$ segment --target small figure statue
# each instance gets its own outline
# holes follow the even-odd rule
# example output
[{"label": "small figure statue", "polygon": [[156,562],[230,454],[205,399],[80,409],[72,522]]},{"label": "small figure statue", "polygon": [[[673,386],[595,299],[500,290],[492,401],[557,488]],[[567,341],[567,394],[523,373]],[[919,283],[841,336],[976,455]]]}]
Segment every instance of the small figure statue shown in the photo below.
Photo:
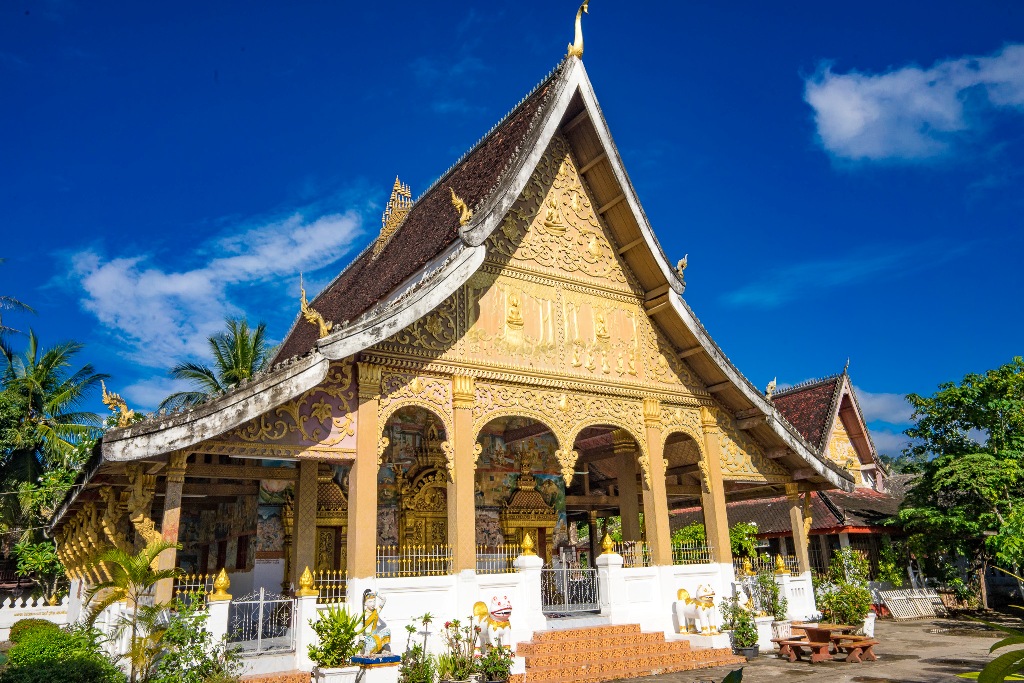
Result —
[{"label": "small figure statue", "polygon": [[765,393],[765,399],[771,400],[777,385],[777,376],[767,385]]},{"label": "small figure statue", "polygon": [[715,592],[709,584],[701,584],[696,591],[696,596],[692,599],[686,589],[680,589],[677,594],[677,600],[674,604],[674,609],[681,633],[698,633],[704,635],[718,634],[714,601]]},{"label": "small figure statue", "polygon": [[509,649],[510,645],[510,617],[512,610],[511,602],[507,596],[492,596],[489,607],[482,602],[476,602],[473,609],[479,631],[479,643],[481,653],[485,654],[492,647]]},{"label": "small figure statue", "polygon": [[390,629],[380,616],[380,612],[385,604],[385,597],[370,589],[365,589],[363,594],[364,642],[361,654],[372,655],[391,651],[390,644],[391,637]]}]

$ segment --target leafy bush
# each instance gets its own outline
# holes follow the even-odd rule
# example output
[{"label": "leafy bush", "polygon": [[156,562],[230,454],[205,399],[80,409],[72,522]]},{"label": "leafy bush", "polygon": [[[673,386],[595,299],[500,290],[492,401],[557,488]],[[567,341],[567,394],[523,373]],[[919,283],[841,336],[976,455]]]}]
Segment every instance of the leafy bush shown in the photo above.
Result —
[{"label": "leafy bush", "polygon": [[893,540],[885,535],[882,540],[882,546],[879,551],[878,568],[878,581],[892,583],[894,588],[902,588],[906,576],[904,568],[906,564],[905,560],[906,550],[902,543]]},{"label": "leafy bush", "polygon": [[721,603],[720,608],[723,618],[723,628],[732,631],[732,644],[735,649],[756,647],[758,637],[753,613],[740,604],[738,596],[734,595]]},{"label": "leafy bush", "polygon": [[673,544],[682,544],[692,546],[704,545],[706,542],[706,530],[702,523],[696,522],[678,529],[672,533],[671,540]]},{"label": "leafy bush", "polygon": [[436,668],[436,661],[433,655],[426,651],[426,643],[429,626],[433,619],[431,613],[425,613],[419,620],[423,628],[423,643],[411,644],[412,636],[416,634],[418,628],[413,624],[406,625],[407,637],[406,650],[399,667],[399,683],[434,683]]},{"label": "leafy bush", "polygon": [[508,648],[491,646],[487,651],[477,662],[477,670],[481,675],[484,681],[508,681],[513,663],[513,657],[511,652]]},{"label": "leafy bush", "polygon": [[309,645],[308,650],[310,658],[323,668],[336,668],[349,664],[351,657],[359,652],[361,643],[359,639],[365,628],[362,615],[352,615],[342,607],[331,607],[321,612],[318,620],[310,622],[314,631],[319,637],[319,645]]},{"label": "leafy bush", "polygon": [[75,630],[51,629],[28,630],[20,636],[20,641],[9,651],[7,666],[0,675],[0,683],[51,683],[56,680],[65,683],[123,683],[126,679],[123,673],[105,658],[99,650],[94,632],[84,629]]},{"label": "leafy bush", "polygon": [[11,627],[8,639],[13,643],[18,643],[25,634],[37,630],[42,630],[51,632],[60,630],[60,627],[53,623],[43,619],[33,618],[17,620]]},{"label": "leafy bush", "polygon": [[241,667],[237,650],[228,648],[224,642],[214,644],[211,633],[205,629],[208,613],[199,601],[191,604],[176,600],[173,612],[159,642],[161,653],[156,661],[152,675],[148,680],[152,683],[226,683],[237,680]]},{"label": "leafy bush", "polygon": [[863,554],[850,548],[844,548],[835,554],[830,564],[826,578],[816,586],[816,596],[817,606],[826,620],[836,623],[855,625],[863,621],[871,609],[872,599],[870,592],[867,588],[868,563]]},{"label": "leafy bush", "polygon": [[755,580],[761,603],[761,608],[777,621],[787,620],[788,600],[782,593],[773,573],[763,571],[758,573]]}]

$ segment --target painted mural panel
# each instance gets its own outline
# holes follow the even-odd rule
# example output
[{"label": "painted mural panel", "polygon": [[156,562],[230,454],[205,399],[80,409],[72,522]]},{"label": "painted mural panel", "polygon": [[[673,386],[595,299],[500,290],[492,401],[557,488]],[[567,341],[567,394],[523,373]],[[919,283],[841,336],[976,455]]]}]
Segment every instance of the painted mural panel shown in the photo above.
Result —
[{"label": "painted mural panel", "polygon": [[826,451],[829,459],[852,474],[857,485],[861,485],[863,481],[860,468],[860,461],[857,451],[840,419],[836,419]]},{"label": "painted mural panel", "polygon": [[294,399],[244,424],[225,435],[204,443],[204,448],[208,453],[235,455],[285,455],[298,458],[313,457],[323,461],[336,461],[350,459],[355,455],[356,418],[358,405],[354,375],[354,365],[349,359],[332,363],[322,384]]}]

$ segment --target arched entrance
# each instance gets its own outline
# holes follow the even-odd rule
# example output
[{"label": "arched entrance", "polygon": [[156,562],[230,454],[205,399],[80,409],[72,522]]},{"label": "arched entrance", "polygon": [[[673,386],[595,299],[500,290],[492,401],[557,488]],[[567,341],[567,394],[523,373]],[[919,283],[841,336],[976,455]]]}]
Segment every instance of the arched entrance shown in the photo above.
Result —
[{"label": "arched entrance", "polygon": [[685,532],[679,533],[685,526],[673,525],[674,537],[672,544],[672,564],[704,564],[712,561],[711,550],[707,540],[706,521],[704,517],[703,477],[701,467],[702,452],[700,443],[689,434],[678,431],[667,435],[663,454],[665,461],[665,487],[669,510],[700,507],[702,512],[701,524],[704,528],[687,528]]},{"label": "arched entrance", "polygon": [[519,416],[502,416],[487,422],[476,437],[481,450],[476,467],[474,490],[478,571],[488,572],[499,571],[517,555],[526,533],[530,535],[538,555],[550,562],[557,548],[567,542],[565,512],[565,490],[556,453],[560,445],[551,429],[538,420]]}]

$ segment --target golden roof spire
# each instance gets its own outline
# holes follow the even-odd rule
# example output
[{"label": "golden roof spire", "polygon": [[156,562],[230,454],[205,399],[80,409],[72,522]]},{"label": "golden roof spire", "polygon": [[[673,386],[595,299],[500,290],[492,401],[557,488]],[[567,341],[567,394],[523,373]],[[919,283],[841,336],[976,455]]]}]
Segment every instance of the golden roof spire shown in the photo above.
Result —
[{"label": "golden roof spire", "polygon": [[326,321],[320,313],[308,305],[306,294],[303,284],[302,275],[300,271],[300,307],[303,317],[309,322],[318,326],[318,338],[324,338],[329,334],[333,326],[333,322]]},{"label": "golden roof spire", "polygon": [[589,0],[584,0],[577,12],[575,22],[575,38],[574,43],[568,46],[568,57],[576,57],[582,59],[584,46],[582,32],[582,15],[588,12],[588,6]]},{"label": "golden roof spire", "polygon": [[413,204],[410,186],[402,183],[396,175],[391,195],[382,215],[382,227],[381,232],[373,248],[373,257],[378,256],[407,216]]}]

